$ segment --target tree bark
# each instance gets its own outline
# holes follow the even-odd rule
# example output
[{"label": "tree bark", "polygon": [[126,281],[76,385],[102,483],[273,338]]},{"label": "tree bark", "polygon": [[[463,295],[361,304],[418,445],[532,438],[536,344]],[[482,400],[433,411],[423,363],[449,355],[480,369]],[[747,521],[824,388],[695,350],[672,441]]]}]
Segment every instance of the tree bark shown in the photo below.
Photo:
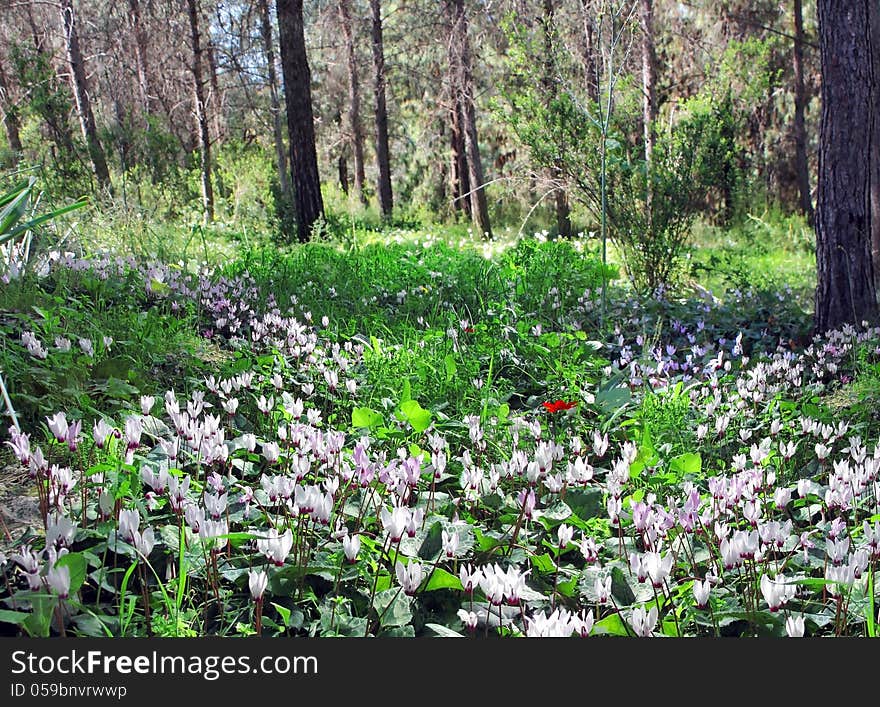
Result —
[{"label": "tree bark", "polygon": [[67,60],[71,70],[71,83],[81,129],[85,140],[95,176],[101,189],[112,189],[105,153],[99,139],[90,101],[84,62],[79,43],[73,0],[61,0],[61,11],[65,37]]},{"label": "tree bark", "polygon": [[463,212],[471,219],[470,181],[463,127],[463,110],[458,92],[453,85],[452,110],[450,129],[450,138],[452,173],[453,189],[453,208]]},{"label": "tree bark", "polygon": [[279,27],[279,35],[285,90],[285,97],[290,145],[290,158],[298,239],[303,243],[310,239],[312,227],[324,214],[318,169],[311,92],[311,79],[305,44],[303,18],[303,0],[278,0],[276,5]]},{"label": "tree bark", "polygon": [[874,322],[877,317],[877,305],[871,254],[871,149],[874,94],[878,84],[872,52],[880,51],[880,43],[872,35],[870,3],[877,0],[856,0],[844,3],[837,0],[817,0],[822,76],[822,111],[820,135],[818,197],[816,210],[817,256],[817,286],[815,306],[815,326],[818,334],[848,323]]},{"label": "tree bark", "polygon": [[468,173],[470,184],[471,218],[478,235],[484,238],[492,238],[492,234],[484,185],[484,173],[480,154],[477,128],[472,69],[472,61],[468,35],[468,23],[464,0],[446,0],[452,24],[452,34],[450,38],[453,48],[454,59],[453,76],[456,80],[455,84],[462,108],[464,142],[467,155]]},{"label": "tree bark", "polygon": [[147,39],[144,31],[139,0],[128,0],[130,13],[131,24],[135,41],[134,47],[136,68],[138,79],[138,86],[145,120],[152,114],[151,107],[151,100],[147,52]]},{"label": "tree bark", "polygon": [[875,283],[875,291],[880,290],[880,4],[874,2],[869,4],[869,24],[872,42],[873,74],[872,91],[871,130],[871,139],[869,149],[869,162],[871,169],[870,198],[871,230],[872,260]]},{"label": "tree bark", "polygon": [[357,65],[356,48],[352,23],[352,0],[339,0],[338,9],[345,45],[348,75],[349,102],[348,109],[348,126],[354,164],[354,189],[357,196],[364,205],[368,204],[365,193],[364,142],[360,113],[360,89]]},{"label": "tree bark", "polygon": [[18,116],[17,109],[12,98],[10,85],[8,81],[2,61],[0,59],[0,106],[3,112],[3,121],[7,136],[7,142],[11,151],[18,156],[23,150],[20,138],[20,126]]},{"label": "tree bark", "polygon": [[805,110],[806,100],[804,80],[804,65],[803,48],[804,38],[802,0],[794,0],[794,27],[795,33],[793,54],[794,84],[794,118],[795,164],[796,177],[799,193],[799,203],[800,211],[812,225],[814,217],[812,202],[807,151],[807,139],[805,119]]},{"label": "tree bark", "polygon": [[276,156],[279,184],[282,194],[287,198],[291,198],[289,173],[284,141],[282,118],[279,99],[277,74],[275,64],[275,52],[272,31],[272,25],[268,0],[258,0],[258,6],[261,24],[261,34],[267,67],[267,76],[270,94],[270,107],[273,123],[273,138]]},{"label": "tree bark", "polygon": [[595,11],[592,4],[592,0],[581,0],[581,7],[583,28],[582,61],[584,68],[587,95],[592,105],[598,104],[599,99],[599,83],[598,62],[596,54],[597,46],[594,21]]},{"label": "tree bark", "polygon": [[187,0],[187,6],[191,39],[192,57],[191,72],[193,83],[195,115],[197,126],[200,161],[201,185],[203,208],[203,217],[206,224],[214,220],[214,199],[211,175],[212,169],[210,149],[211,145],[208,124],[207,108],[204,83],[202,74],[203,62],[201,40],[199,25],[199,15],[198,0]]},{"label": "tree bark", "polygon": [[[557,97],[557,82],[556,77],[557,67],[555,59],[556,50],[554,33],[555,27],[555,8],[553,0],[543,0],[543,10],[542,25],[544,45],[543,68],[542,80],[546,107],[549,109],[551,104]],[[563,173],[561,165],[561,160],[557,159],[553,167],[548,169],[548,177],[553,189],[557,231],[558,235],[564,238],[570,238],[572,234],[568,197],[563,185]],[[559,147],[564,150],[564,145]]]},{"label": "tree bark", "polygon": [[212,39],[209,38],[206,52],[208,61],[209,75],[211,90],[210,94],[211,114],[213,125],[213,141],[220,141],[224,135],[225,129],[223,117],[223,97],[219,83],[219,70],[216,53],[216,47]]},{"label": "tree bark", "polygon": [[390,156],[386,99],[386,84],[382,21],[380,0],[370,0],[371,13],[372,47],[374,86],[376,137],[376,153],[378,172],[378,191],[380,210],[383,218],[390,218],[393,210],[393,197],[390,166]]},{"label": "tree bark", "polygon": [[640,0],[640,22],[642,33],[642,71],[643,93],[643,121],[645,160],[649,171],[655,139],[654,127],[657,115],[656,84],[657,65],[653,21],[653,0]]}]

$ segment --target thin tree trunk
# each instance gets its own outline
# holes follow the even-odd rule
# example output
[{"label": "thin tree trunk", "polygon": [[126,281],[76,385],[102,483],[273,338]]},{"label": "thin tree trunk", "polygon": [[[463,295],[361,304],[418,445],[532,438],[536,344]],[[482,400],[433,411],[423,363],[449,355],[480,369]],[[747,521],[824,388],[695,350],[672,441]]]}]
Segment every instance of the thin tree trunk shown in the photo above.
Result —
[{"label": "thin tree trunk", "polygon": [[479,236],[485,238],[492,238],[492,234],[484,185],[485,181],[478,139],[472,70],[472,61],[468,35],[468,24],[464,0],[447,0],[451,13],[453,31],[450,40],[453,44],[456,64],[453,76],[457,79],[456,86],[462,108],[464,140],[468,165],[468,175],[471,186],[470,193],[472,222]]},{"label": "thin tree trunk", "polygon": [[338,9],[345,44],[348,74],[349,103],[348,108],[348,125],[354,163],[354,188],[357,196],[364,205],[368,204],[364,189],[365,180],[364,159],[364,141],[360,115],[360,90],[356,56],[356,49],[352,24],[352,0],[339,0]]},{"label": "thin tree trunk", "polygon": [[647,222],[653,234],[653,189],[651,169],[655,138],[655,125],[657,117],[656,82],[656,58],[653,22],[653,0],[640,0],[640,21],[642,33],[642,72],[643,94],[643,128],[646,177],[645,204],[647,212]]},{"label": "thin tree trunk", "polygon": [[794,127],[795,149],[795,168],[800,200],[800,211],[812,225],[814,215],[812,203],[807,152],[807,140],[805,120],[805,108],[806,102],[803,67],[804,58],[803,53],[804,32],[803,25],[802,0],[794,0],[794,21],[795,33],[793,57],[793,64],[795,84],[794,89]]},{"label": "thin tree trunk", "polygon": [[311,79],[306,50],[303,21],[303,0],[278,0],[276,5],[279,27],[279,35],[285,91],[295,212],[299,241],[304,242],[309,241],[313,225],[324,216],[323,202],[320,189],[311,94]]},{"label": "thin tree trunk", "polygon": [[871,127],[871,136],[869,150],[869,162],[871,169],[870,200],[871,231],[872,260],[875,282],[875,290],[880,290],[880,4],[874,2],[869,4],[869,23],[872,40],[873,75],[872,90],[872,108],[870,113]]},{"label": "thin tree trunk", "polygon": [[458,92],[453,86],[453,104],[450,137],[453,189],[454,198],[453,203],[454,209],[462,211],[471,219],[470,181],[463,127],[463,111]]},{"label": "thin tree trunk", "polygon": [[376,152],[378,172],[378,191],[380,210],[383,218],[390,218],[393,210],[393,197],[390,166],[390,154],[388,132],[388,120],[386,102],[386,85],[382,19],[380,0],[370,0],[371,11],[372,47],[374,86],[376,137]]},{"label": "thin tree trunk", "polygon": [[201,40],[199,28],[199,17],[198,0],[187,0],[187,6],[191,38],[192,56],[191,72],[192,76],[200,158],[201,185],[203,206],[203,217],[206,224],[214,220],[214,199],[211,175],[212,170],[210,149],[211,145],[208,126],[207,107],[202,72],[203,62]]},{"label": "thin tree trunk", "polygon": [[817,283],[815,311],[817,333],[823,333],[847,323],[858,325],[863,321],[874,322],[877,317],[877,305],[871,254],[871,163],[870,150],[873,130],[871,117],[878,85],[872,52],[880,51],[880,38],[872,37],[870,4],[877,0],[855,0],[843,3],[838,0],[817,0],[822,76],[822,112],[820,137],[818,193],[816,214],[817,252]]},{"label": "thin tree trunk", "polygon": [[131,22],[135,43],[134,48],[139,91],[145,122],[152,113],[149,74],[147,63],[147,39],[143,27],[139,0],[128,0],[131,17]]},{"label": "thin tree trunk", "polygon": [[275,62],[275,53],[272,32],[272,25],[268,0],[258,0],[258,4],[261,21],[261,32],[263,45],[267,66],[267,75],[270,93],[270,109],[273,121],[273,134],[280,188],[283,195],[289,199],[291,195],[287,158],[284,143],[282,119],[278,91],[278,83]]},{"label": "thin tree trunk", "polygon": [[643,123],[645,156],[646,164],[650,166],[654,143],[654,130],[657,113],[656,86],[656,76],[657,72],[653,20],[653,0],[640,0],[640,21],[642,33],[642,71],[643,93]]},{"label": "thin tree trunk", "polygon": [[16,107],[12,99],[10,86],[1,60],[0,63],[0,106],[3,112],[3,122],[6,130],[8,146],[13,153],[19,155],[23,150],[20,138],[20,126]]},{"label": "thin tree trunk", "polygon": [[598,62],[596,53],[597,41],[595,34],[595,11],[591,0],[581,0],[581,9],[584,34],[582,48],[582,61],[584,68],[587,95],[592,105],[596,105],[599,100],[599,85]]},{"label": "thin tree trunk", "polygon": [[80,48],[74,9],[72,0],[61,0],[61,11],[65,35],[67,58],[71,71],[71,82],[80,124],[94,172],[100,188],[111,190],[110,177],[105,154],[99,139],[89,96],[84,62]]},{"label": "thin tree trunk", "polygon": [[206,53],[208,61],[209,77],[211,88],[210,101],[212,109],[211,114],[213,125],[213,137],[214,141],[222,140],[225,130],[223,119],[223,97],[219,83],[219,71],[216,54],[216,46],[210,37]]},{"label": "thin tree trunk", "polygon": [[347,160],[345,155],[339,155],[337,162],[338,178],[340,189],[347,195],[349,192],[349,181]]},{"label": "thin tree trunk", "polygon": [[[556,51],[554,32],[555,28],[555,8],[553,0],[543,0],[543,10],[542,25],[544,45],[543,70],[542,80],[546,105],[548,109],[557,96],[556,65],[555,57]],[[563,173],[559,159],[553,167],[548,169],[548,177],[554,190],[554,202],[558,236],[565,238],[570,238],[572,234],[570,211],[567,194],[562,185],[563,181]]]}]

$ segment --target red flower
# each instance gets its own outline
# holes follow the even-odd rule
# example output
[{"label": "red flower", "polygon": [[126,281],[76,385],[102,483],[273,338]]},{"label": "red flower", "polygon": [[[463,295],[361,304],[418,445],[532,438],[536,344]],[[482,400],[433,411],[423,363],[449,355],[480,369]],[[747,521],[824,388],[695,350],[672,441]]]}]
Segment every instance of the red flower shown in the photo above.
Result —
[{"label": "red flower", "polygon": [[577,405],[577,401],[567,402],[561,400],[557,400],[554,402],[543,402],[542,405],[546,408],[549,413],[555,413],[571,409]]},{"label": "red flower", "polygon": [[475,329],[474,328],[469,326],[464,329],[464,332],[467,333],[471,334],[475,333]]}]

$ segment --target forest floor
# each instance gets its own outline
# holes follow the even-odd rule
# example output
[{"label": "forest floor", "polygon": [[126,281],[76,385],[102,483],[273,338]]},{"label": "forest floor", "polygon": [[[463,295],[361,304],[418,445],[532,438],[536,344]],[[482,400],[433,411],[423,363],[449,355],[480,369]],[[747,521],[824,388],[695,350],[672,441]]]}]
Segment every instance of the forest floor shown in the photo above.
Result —
[{"label": "forest floor", "polygon": [[[61,630],[84,635],[397,635],[601,635],[873,635],[877,618],[874,572],[880,553],[880,455],[875,410],[880,370],[880,332],[848,330],[811,336],[811,255],[799,232],[768,237],[758,220],[737,232],[705,231],[691,253],[685,287],[642,299],[625,286],[618,265],[602,266],[595,242],[523,239],[504,248],[422,233],[292,248],[256,247],[210,269],[107,255],[61,256],[42,275],[13,279],[0,294],[1,366],[22,430],[4,434],[5,590],[0,590],[0,630],[45,636]],[[272,596],[258,622],[254,614],[256,590]]]}]

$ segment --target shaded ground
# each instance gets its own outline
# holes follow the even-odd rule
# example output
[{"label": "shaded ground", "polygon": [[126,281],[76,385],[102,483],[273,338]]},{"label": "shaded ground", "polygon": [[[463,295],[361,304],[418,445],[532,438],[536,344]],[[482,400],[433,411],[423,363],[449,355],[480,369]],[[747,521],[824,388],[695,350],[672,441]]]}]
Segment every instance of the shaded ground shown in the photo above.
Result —
[{"label": "shaded ground", "polygon": [[42,529],[43,525],[39,514],[38,499],[32,484],[20,468],[13,466],[4,466],[0,472],[0,551],[8,552],[17,540],[30,529],[35,532]]}]

